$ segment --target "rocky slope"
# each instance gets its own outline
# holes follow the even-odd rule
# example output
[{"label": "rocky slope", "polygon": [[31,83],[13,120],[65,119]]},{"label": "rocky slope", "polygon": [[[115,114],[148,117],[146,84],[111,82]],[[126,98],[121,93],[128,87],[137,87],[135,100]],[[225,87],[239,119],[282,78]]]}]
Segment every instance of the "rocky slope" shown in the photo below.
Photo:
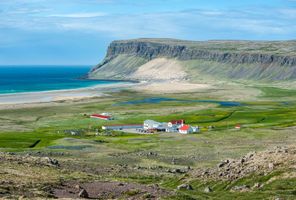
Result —
[{"label": "rocky slope", "polygon": [[226,180],[232,181],[248,176],[252,174],[267,174],[275,170],[283,169],[287,171],[286,169],[293,169],[293,172],[287,177],[295,178],[296,160],[296,146],[287,146],[285,147],[277,146],[272,149],[260,152],[251,152],[237,160],[233,159],[228,159],[223,161],[217,165],[217,168],[207,169],[199,169],[194,172],[195,176],[199,177],[203,179]]},{"label": "rocky slope", "polygon": [[[296,41],[268,42],[240,41],[210,41],[200,42],[186,41],[167,39],[139,39],[137,40],[114,41],[110,45],[107,52],[106,58],[89,73],[89,78],[107,78],[130,79],[146,79],[137,71],[143,64],[149,65],[149,63],[155,59],[164,58],[176,61],[176,66],[182,64],[183,68],[182,72],[187,72],[189,78],[194,78],[193,74],[205,74],[213,76],[219,76],[223,75],[223,78],[252,79],[281,80],[290,80],[296,78]],[[155,75],[154,79],[158,79],[166,74]],[[168,64],[164,63],[158,66],[160,70]],[[175,69],[174,64],[169,67],[173,70]],[[149,67],[146,71],[142,69],[146,74]],[[135,72],[138,76],[134,76]],[[179,66],[177,71],[180,71]]]}]

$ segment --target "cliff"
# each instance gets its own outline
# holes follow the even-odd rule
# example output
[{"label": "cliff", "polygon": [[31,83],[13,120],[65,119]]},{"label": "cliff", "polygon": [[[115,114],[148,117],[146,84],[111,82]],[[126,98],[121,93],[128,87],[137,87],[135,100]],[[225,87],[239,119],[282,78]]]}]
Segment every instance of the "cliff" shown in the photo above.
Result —
[{"label": "cliff", "polygon": [[[202,42],[167,39],[139,39],[137,40],[129,40],[115,41],[111,43],[108,49],[106,57],[103,62],[96,66],[88,75],[92,78],[113,78],[128,79],[132,77],[135,79],[145,79],[145,77],[138,76],[134,77],[134,73],[138,73],[139,68],[144,65],[155,59],[164,58],[178,61],[177,65],[182,65],[184,71],[190,72],[187,78],[193,78],[192,75],[197,73],[215,76],[219,76],[223,75],[223,78],[254,79],[283,80],[296,79],[296,41],[276,41],[272,42],[238,41],[206,41]],[[168,63],[165,62],[157,64],[160,69]],[[171,66],[173,72],[175,66]],[[154,77],[157,79],[160,77]]]}]

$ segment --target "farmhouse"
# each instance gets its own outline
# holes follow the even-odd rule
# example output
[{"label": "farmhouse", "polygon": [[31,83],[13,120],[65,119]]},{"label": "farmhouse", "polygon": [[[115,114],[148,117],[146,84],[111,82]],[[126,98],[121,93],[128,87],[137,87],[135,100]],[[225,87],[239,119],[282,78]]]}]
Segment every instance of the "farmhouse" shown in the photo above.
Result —
[{"label": "farmhouse", "polygon": [[193,130],[191,126],[189,125],[183,125],[183,126],[179,128],[179,133],[184,134],[189,134],[193,132]]},{"label": "farmhouse", "polygon": [[178,132],[179,128],[185,123],[185,120],[181,119],[182,120],[172,120],[169,122],[168,122],[166,130],[166,132]]},{"label": "farmhouse", "polygon": [[192,133],[199,132],[199,128],[198,126],[196,127],[188,125],[183,125],[183,126],[179,128],[179,133],[184,134],[188,134]]},{"label": "farmhouse", "polygon": [[113,118],[111,114],[107,113],[102,113],[100,114],[93,114],[89,117],[93,118],[105,120],[113,120]]},{"label": "farmhouse", "polygon": [[143,128],[143,125],[141,124],[127,124],[125,125],[108,125],[102,126],[102,129],[105,130],[117,130],[132,129],[138,129]]}]

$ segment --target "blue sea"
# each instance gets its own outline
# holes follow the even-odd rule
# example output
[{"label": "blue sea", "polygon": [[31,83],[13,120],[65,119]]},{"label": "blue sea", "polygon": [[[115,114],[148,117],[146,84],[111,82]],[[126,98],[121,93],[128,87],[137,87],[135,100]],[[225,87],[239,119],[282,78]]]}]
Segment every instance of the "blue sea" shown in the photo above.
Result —
[{"label": "blue sea", "polygon": [[89,87],[101,84],[111,84],[118,83],[118,81],[96,80],[87,80],[82,78],[88,73],[92,66],[0,66],[0,94],[4,94],[26,92],[35,92],[56,90],[75,89],[80,88]]}]

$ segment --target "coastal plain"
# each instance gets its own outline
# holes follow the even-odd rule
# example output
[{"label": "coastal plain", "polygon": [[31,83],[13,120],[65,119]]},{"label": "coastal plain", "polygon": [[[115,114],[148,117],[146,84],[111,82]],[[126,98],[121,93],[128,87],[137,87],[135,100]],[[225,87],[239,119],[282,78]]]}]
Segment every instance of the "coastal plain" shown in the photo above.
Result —
[{"label": "coastal plain", "polygon": [[[278,146],[295,146],[296,101],[293,89],[283,89],[272,87],[249,87],[236,85],[226,85],[218,89],[211,88],[174,94],[170,93],[162,94],[143,92],[129,88],[120,91],[106,92],[104,96],[73,100],[68,100],[46,103],[40,103],[36,106],[18,107],[0,110],[1,115],[0,122],[1,129],[0,138],[1,152],[15,152],[1,155],[0,185],[1,197],[16,197],[37,198],[64,197],[77,198],[76,185],[85,186],[92,198],[124,198],[144,199],[149,197],[153,198],[174,199],[196,199],[201,197],[208,199],[222,199],[221,195],[227,199],[247,199],[251,196],[255,199],[281,197],[287,199],[293,199],[296,194],[291,183],[295,182],[295,169],[289,165],[280,165],[272,171],[258,174],[255,172],[237,180],[222,180],[216,181],[199,177],[194,173],[201,169],[215,168],[218,163],[226,159],[238,159],[249,152],[261,151]],[[119,124],[142,123],[146,119],[153,119],[159,121],[168,121],[172,119],[185,119],[187,123],[200,126],[201,132],[197,134],[183,135],[176,133],[164,133],[145,135],[100,130],[102,125],[111,124]],[[87,117],[94,112],[111,112],[116,118],[112,121],[101,121]],[[41,164],[32,162],[36,158],[48,157],[58,160],[59,166]],[[236,186],[247,185],[252,186],[259,181],[265,187],[244,191],[229,191]],[[177,186],[183,184],[192,184],[193,190],[177,190]],[[239,102],[238,106],[223,106],[220,102]],[[242,124],[242,130],[234,130],[236,124]],[[210,187],[212,191],[207,194],[203,191],[205,187]],[[71,136],[70,131],[76,131],[81,134],[75,136]],[[234,97],[233,90],[239,90],[241,94]],[[111,191],[106,188],[112,187],[123,189]],[[96,185],[101,190],[92,189]],[[216,127],[209,131],[208,126]],[[289,172],[292,176],[282,175]],[[216,100],[211,102],[201,100]]]},{"label": "coastal plain", "polygon": [[[0,198],[81,198],[104,199],[248,199],[295,199],[296,195],[296,144],[296,92],[294,84],[295,50],[295,41],[279,42],[221,41],[197,42],[161,39],[142,39],[127,41],[116,41],[110,45],[106,58],[88,74],[88,78],[95,79],[103,78],[138,81],[124,86],[92,89],[94,95],[83,95],[91,89],[84,89],[74,91],[80,98],[72,98],[69,91],[64,91],[48,101],[27,102],[7,104],[3,101],[0,110]],[[163,122],[179,119],[185,119],[186,123],[200,128],[200,132],[193,134],[185,134],[160,132],[153,134],[134,134],[122,131],[103,130],[102,125],[123,124],[141,124],[148,119]],[[111,113],[115,120],[108,121],[90,118],[93,113]],[[42,98],[42,93],[34,93],[38,96]]]}]

